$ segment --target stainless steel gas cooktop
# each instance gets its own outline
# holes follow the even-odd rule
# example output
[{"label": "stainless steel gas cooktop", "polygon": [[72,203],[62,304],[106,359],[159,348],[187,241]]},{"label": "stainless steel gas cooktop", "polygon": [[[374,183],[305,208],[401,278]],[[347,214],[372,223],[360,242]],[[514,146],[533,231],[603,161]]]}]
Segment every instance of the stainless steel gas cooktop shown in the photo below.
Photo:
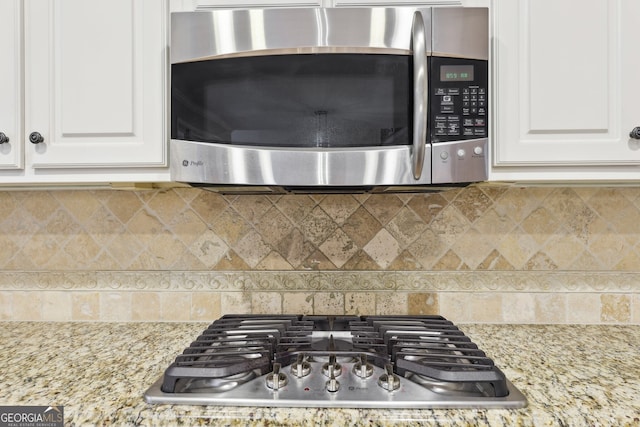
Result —
[{"label": "stainless steel gas cooktop", "polygon": [[165,371],[164,375],[146,391],[145,400],[150,403],[241,406],[389,408],[520,408],[526,406],[527,400],[486,354],[481,350],[455,325],[441,316],[317,316],[295,315],[226,315],[212,323]]}]

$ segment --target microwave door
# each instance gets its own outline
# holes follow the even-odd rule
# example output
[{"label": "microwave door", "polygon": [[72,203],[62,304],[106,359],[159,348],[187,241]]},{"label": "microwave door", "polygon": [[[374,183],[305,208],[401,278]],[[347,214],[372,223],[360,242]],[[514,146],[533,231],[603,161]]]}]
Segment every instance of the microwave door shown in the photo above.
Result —
[{"label": "microwave door", "polygon": [[431,49],[431,9],[401,8],[282,9],[181,12],[172,14],[171,172],[173,180],[195,184],[300,187],[326,186],[353,187],[408,186],[431,184],[431,151],[428,139],[428,59]]}]

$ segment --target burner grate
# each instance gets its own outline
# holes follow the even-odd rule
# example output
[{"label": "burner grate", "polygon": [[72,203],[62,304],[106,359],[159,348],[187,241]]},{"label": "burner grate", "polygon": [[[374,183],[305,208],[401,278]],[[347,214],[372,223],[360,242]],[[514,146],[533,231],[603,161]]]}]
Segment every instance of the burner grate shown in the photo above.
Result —
[{"label": "burner grate", "polygon": [[227,315],[213,322],[165,371],[162,391],[173,394],[177,388],[188,390],[191,383],[195,390],[211,384],[222,384],[227,389],[238,383],[237,376],[261,376],[273,371],[275,365],[285,367],[293,364],[299,367],[308,361],[335,358],[346,361],[363,360],[385,370],[392,369],[394,374],[421,384],[435,384],[441,389],[443,384],[461,384],[472,389],[489,390],[495,396],[506,396],[508,392],[506,377],[482,351],[455,325],[441,316],[319,316],[275,315]]}]

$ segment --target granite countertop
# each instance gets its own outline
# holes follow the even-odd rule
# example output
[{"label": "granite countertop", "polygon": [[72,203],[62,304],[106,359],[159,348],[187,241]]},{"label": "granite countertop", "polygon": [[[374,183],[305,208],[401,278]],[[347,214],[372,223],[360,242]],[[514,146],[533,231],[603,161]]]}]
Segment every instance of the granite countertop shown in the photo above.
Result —
[{"label": "granite countertop", "polygon": [[458,325],[491,357],[507,376],[528,397],[529,407],[516,410],[402,410],[257,408],[150,405],[143,401],[143,392],[158,378],[169,363],[206,327],[204,323],[90,323],[2,322],[0,326],[0,405],[64,405],[65,425],[290,425],[342,426],[347,425],[422,425],[426,422],[437,425],[459,425],[498,426],[509,425],[640,426],[640,326],[507,325]]}]

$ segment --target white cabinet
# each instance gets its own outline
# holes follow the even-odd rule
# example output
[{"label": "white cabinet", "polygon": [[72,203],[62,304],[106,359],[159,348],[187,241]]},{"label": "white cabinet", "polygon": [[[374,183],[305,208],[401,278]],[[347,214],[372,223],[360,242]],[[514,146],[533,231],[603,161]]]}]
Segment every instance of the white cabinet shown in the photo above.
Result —
[{"label": "white cabinet", "polygon": [[637,167],[640,163],[640,140],[629,138],[630,131],[640,124],[640,104],[637,100],[640,93],[640,57],[637,53],[640,30],[636,23],[640,18],[640,2],[631,0],[494,0],[493,9],[494,50],[493,65],[493,119],[494,141],[492,180],[627,180],[640,178]]},{"label": "white cabinet", "polygon": [[[21,115],[21,132],[10,140],[11,150],[0,151],[0,167],[9,168],[0,172],[0,183],[44,183],[142,181],[166,181],[169,177],[167,163],[166,101],[168,6],[166,0],[3,0],[0,10],[2,16],[9,12],[15,17],[8,29],[1,28],[2,34],[10,32],[13,38],[1,37],[0,52],[9,51],[8,57],[13,70],[9,80],[13,79],[15,114]],[[0,107],[0,120],[13,117]],[[2,95],[6,92],[4,77],[0,87]],[[36,133],[41,135],[42,142],[36,143]]]},{"label": "white cabinet", "polygon": [[0,15],[3,21],[0,27],[0,57],[3,63],[0,69],[0,134],[0,168],[13,169],[23,168],[22,101],[22,72],[21,49],[22,17],[22,0],[1,0],[0,5]]}]

